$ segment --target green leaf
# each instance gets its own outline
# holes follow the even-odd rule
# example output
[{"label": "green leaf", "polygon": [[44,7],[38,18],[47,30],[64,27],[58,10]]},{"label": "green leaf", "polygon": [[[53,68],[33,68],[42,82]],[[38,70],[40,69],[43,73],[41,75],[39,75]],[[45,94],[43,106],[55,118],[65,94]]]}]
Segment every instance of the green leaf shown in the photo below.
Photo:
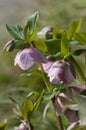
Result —
[{"label": "green leaf", "polygon": [[82,44],[85,44],[86,46],[86,32],[78,32],[80,33],[76,33],[74,37],[74,38]]},{"label": "green leaf", "polygon": [[14,50],[15,48],[15,44],[14,40],[9,40],[11,41],[7,42],[3,49],[4,52],[9,52],[10,50],[10,52]]},{"label": "green leaf", "polygon": [[57,34],[58,28],[57,30],[57,25],[55,24],[53,28],[53,39],[56,39],[57,38]]},{"label": "green leaf", "polygon": [[28,73],[24,73],[20,75],[22,76],[26,76],[29,77],[33,75],[36,76],[43,77],[43,73],[39,70],[31,70],[33,71],[28,71]]},{"label": "green leaf", "polygon": [[50,54],[57,54],[55,53],[60,52],[61,48],[60,49],[61,44],[61,40],[59,39],[48,39],[50,40],[46,40],[45,42],[47,49]]},{"label": "green leaf", "polygon": [[71,41],[74,37],[75,33],[78,33],[80,30],[81,24],[81,20],[76,21],[72,22],[72,23],[69,27],[67,34],[68,38],[68,41],[70,39]]},{"label": "green leaf", "polygon": [[61,54],[64,56],[69,56],[70,54],[70,46],[68,41],[66,32],[63,32],[61,42]]},{"label": "green leaf", "polygon": [[50,92],[45,94],[43,97],[44,100],[51,100],[57,93],[57,91],[53,91],[55,92]]},{"label": "green leaf", "polygon": [[30,117],[32,113],[34,106],[32,101],[31,101],[28,97],[24,102],[21,109],[22,113],[22,115],[25,119]]},{"label": "green leaf", "polygon": [[17,25],[16,27],[18,31],[22,38],[24,38],[24,30],[21,26]]},{"label": "green leaf", "polygon": [[15,39],[19,39],[23,40],[24,37],[21,35],[21,30],[20,32],[18,26],[16,27],[12,27],[14,26],[8,25],[6,23],[6,27],[8,31]]},{"label": "green leaf", "polygon": [[78,128],[81,128],[79,126],[79,122],[75,122],[71,124],[67,129],[68,130],[82,130]]},{"label": "green leaf", "polygon": [[75,100],[78,105],[79,112],[79,116],[81,123],[81,125],[86,125],[86,96],[81,95],[75,91],[73,90],[72,89],[73,95]]},{"label": "green leaf", "polygon": [[34,43],[36,47],[37,48],[44,52],[47,52],[47,48],[45,44],[45,39],[38,37],[37,36],[34,40]]},{"label": "green leaf", "polygon": [[69,44],[72,45],[81,45],[79,41],[75,40],[69,40]]},{"label": "green leaf", "polygon": [[42,101],[44,92],[44,90],[43,89],[41,93],[40,94],[40,95],[37,100],[34,106],[33,112],[37,110]]},{"label": "green leaf", "polygon": [[6,127],[8,123],[5,121],[4,122],[0,122],[0,130],[6,130]]},{"label": "green leaf", "polygon": [[14,40],[15,46],[15,48],[20,49],[28,48],[29,46],[29,45],[26,41],[18,40]]},{"label": "green leaf", "polygon": [[79,49],[74,51],[73,49],[72,54],[78,56],[85,52],[86,52],[86,49]]},{"label": "green leaf", "polygon": [[36,28],[36,23],[39,16],[39,15],[38,11],[34,13],[29,19],[24,29],[24,33],[25,37],[29,39],[31,42],[33,40],[36,35],[36,31],[37,33]]}]

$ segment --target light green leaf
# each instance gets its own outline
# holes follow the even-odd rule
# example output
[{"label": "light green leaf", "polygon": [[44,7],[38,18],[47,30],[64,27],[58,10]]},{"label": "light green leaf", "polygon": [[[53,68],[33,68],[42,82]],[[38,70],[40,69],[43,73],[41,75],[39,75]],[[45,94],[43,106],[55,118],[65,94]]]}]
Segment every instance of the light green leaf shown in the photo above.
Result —
[{"label": "light green leaf", "polygon": [[53,39],[56,39],[57,37],[57,33],[58,29],[56,23],[53,28]]},{"label": "light green leaf", "polygon": [[40,94],[40,95],[37,100],[34,106],[33,112],[37,110],[42,101],[44,92],[44,90],[43,89],[41,93]]},{"label": "light green leaf", "polygon": [[25,119],[30,117],[32,113],[34,106],[32,101],[28,98],[27,97],[23,104],[21,109],[22,113],[22,115]]},{"label": "light green leaf", "polygon": [[5,121],[4,122],[0,122],[0,130],[6,130],[6,127],[8,123]]},{"label": "light green leaf", "polygon": [[64,56],[69,56],[70,54],[70,46],[68,41],[66,32],[63,32],[61,42],[61,54]]},{"label": "light green leaf", "polygon": [[81,125],[86,125],[86,96],[81,95],[75,91],[73,90],[72,89],[73,95],[75,100],[78,105],[79,112],[79,116],[81,123]]},{"label": "light green leaf", "polygon": [[76,33],[74,37],[74,38],[82,44],[85,44],[86,46],[86,32],[78,32],[80,33]]},{"label": "light green leaf", "polygon": [[68,38],[68,40],[72,40],[74,37],[75,33],[78,33],[80,30],[81,24],[81,20],[76,21],[72,22],[72,23],[69,27],[67,34]]},{"label": "light green leaf", "polygon": [[45,39],[38,37],[37,36],[34,40],[34,43],[36,47],[37,48],[44,52],[47,52],[47,48],[45,44]]}]

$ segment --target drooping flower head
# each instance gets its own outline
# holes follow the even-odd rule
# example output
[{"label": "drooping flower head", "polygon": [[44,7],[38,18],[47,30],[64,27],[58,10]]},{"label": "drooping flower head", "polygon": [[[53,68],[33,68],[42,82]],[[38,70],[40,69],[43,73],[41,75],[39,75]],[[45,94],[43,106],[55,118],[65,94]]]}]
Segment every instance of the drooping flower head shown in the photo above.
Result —
[{"label": "drooping flower head", "polygon": [[[72,82],[75,78],[75,74],[76,76],[74,67],[71,63],[67,62],[61,61],[56,61],[52,63],[52,62],[47,63],[45,67],[45,65],[43,66],[46,73],[47,73],[51,83],[54,84],[55,84],[59,81],[63,81],[65,83],[72,83]],[[47,70],[46,68],[47,66]]]},{"label": "drooping flower head", "polygon": [[22,70],[26,70],[32,66],[35,62],[38,63],[45,63],[46,62],[46,58],[45,57],[40,50],[37,49],[32,47],[33,48],[27,48],[22,50],[18,52],[15,58],[14,65],[17,65],[17,63]]}]

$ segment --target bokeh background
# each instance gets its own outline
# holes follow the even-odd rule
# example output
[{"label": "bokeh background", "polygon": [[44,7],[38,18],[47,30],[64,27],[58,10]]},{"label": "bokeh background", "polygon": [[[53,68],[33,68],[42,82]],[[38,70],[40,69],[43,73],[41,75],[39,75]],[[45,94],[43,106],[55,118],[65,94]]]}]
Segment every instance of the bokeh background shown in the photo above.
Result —
[{"label": "bokeh background", "polygon": [[[82,19],[82,26],[81,30],[84,31],[86,31],[86,0],[0,0],[0,121],[7,119],[10,124],[8,127],[9,129],[18,124],[19,123],[17,119],[16,121],[15,115],[13,112],[13,108],[14,106],[9,97],[13,97],[14,99],[20,103],[22,103],[21,102],[29,92],[35,88],[35,90],[39,90],[43,85],[44,83],[36,77],[35,77],[33,81],[33,77],[29,78],[19,76],[24,72],[17,67],[14,67],[14,60],[16,52],[15,50],[13,53],[8,53],[4,54],[3,52],[3,48],[7,41],[8,42],[12,38],[9,34],[6,29],[6,23],[8,24],[15,25],[20,24],[18,25],[24,26],[26,23],[30,15],[31,15],[36,11],[38,10],[40,14],[39,20],[37,24],[38,28],[38,31],[44,27],[49,25],[54,26],[52,25],[57,24],[59,28],[62,28],[67,29],[69,25],[73,20]],[[55,125],[53,126],[53,122],[49,119],[49,121],[53,127],[54,128],[50,127],[47,128],[47,125],[50,125],[46,123],[46,128],[41,124],[40,128],[44,130],[48,130],[48,128],[52,128],[50,129],[52,130],[56,129]],[[38,121],[42,119],[40,117],[41,113],[40,111],[38,114],[37,112],[37,116],[38,118],[34,121]],[[54,117],[52,115],[52,117],[54,122]]]}]

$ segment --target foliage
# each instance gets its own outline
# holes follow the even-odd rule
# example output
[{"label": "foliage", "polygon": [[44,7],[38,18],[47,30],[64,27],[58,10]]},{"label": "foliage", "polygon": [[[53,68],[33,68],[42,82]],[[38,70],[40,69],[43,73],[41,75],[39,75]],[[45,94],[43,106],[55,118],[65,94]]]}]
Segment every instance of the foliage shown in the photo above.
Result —
[{"label": "foliage", "polygon": [[[84,73],[83,72],[76,59],[75,56],[79,56],[86,53],[86,49],[83,49],[83,46],[86,47],[85,36],[86,38],[86,32],[81,32],[80,30],[81,24],[81,20],[75,21],[70,25],[67,31],[63,29],[57,29],[57,26],[55,25],[52,27],[46,27],[42,30],[39,32],[37,32],[37,26],[36,24],[38,19],[39,13],[35,12],[29,19],[24,28],[18,25],[15,27],[7,24],[6,27],[8,31],[13,37],[13,39],[6,44],[4,48],[5,53],[6,52],[11,52],[15,49],[19,50],[15,59],[16,64],[18,64],[21,69],[26,70],[31,69],[32,63],[31,65],[30,61],[35,63],[33,64],[37,64],[37,66],[34,70],[28,71],[22,75],[24,76],[28,76],[28,77],[37,75],[37,76],[41,77],[44,82],[44,88],[39,91],[34,91],[29,93],[26,97],[24,101],[21,106],[13,99],[11,98],[14,103],[15,101],[17,115],[19,118],[21,122],[21,123],[18,128],[22,130],[21,126],[23,125],[23,130],[27,129],[30,130],[36,129],[35,128],[34,124],[32,124],[31,119],[33,119],[33,114],[37,111],[42,104],[46,105],[44,104],[51,102],[54,107],[53,111],[51,112],[55,111],[58,122],[57,128],[58,130],[62,130],[66,129],[68,130],[72,130],[76,128],[77,130],[81,129],[85,130],[84,129],[86,126],[86,118],[85,109],[84,109],[86,97],[85,93],[86,89],[86,78]],[[67,118],[69,124],[66,125],[64,122],[64,117],[63,119],[62,113],[66,119]],[[48,110],[48,109],[44,108],[46,109],[45,111],[45,116]],[[77,80],[79,83],[79,85],[77,85]],[[48,120],[50,120],[49,118],[48,116]],[[84,115],[83,113],[84,110]],[[71,116],[73,115],[74,117]]]}]

